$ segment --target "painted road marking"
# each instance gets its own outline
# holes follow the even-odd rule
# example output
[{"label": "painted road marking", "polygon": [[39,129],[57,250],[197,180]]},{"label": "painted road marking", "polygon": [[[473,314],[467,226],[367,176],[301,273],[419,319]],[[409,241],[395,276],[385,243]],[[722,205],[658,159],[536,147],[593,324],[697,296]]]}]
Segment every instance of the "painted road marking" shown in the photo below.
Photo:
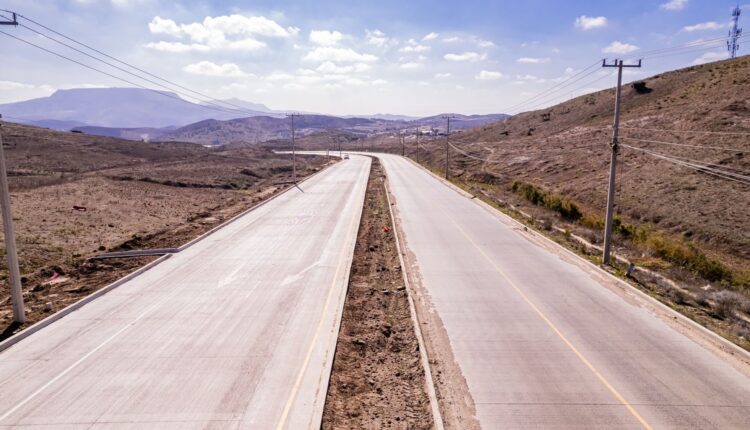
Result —
[{"label": "painted road marking", "polygon": [[637,411],[607,380],[591,363],[562,333],[546,316],[492,259],[492,258],[483,251],[459,225],[453,218],[446,214],[448,218],[458,229],[462,234],[483,256],[495,269],[511,286],[521,297],[540,317],[575,354],[609,390],[628,410],[640,423],[645,430],[654,430]]},{"label": "painted road marking", "polygon": [[[301,368],[296,379],[276,428],[278,430],[282,430],[286,424],[290,412],[299,390],[316,345],[318,337],[319,337],[323,327],[333,293],[343,264],[347,259],[343,251],[347,251],[348,247],[342,248],[342,254],[337,265],[332,284],[329,290],[323,310],[314,335],[307,352]],[[357,215],[361,213],[355,209],[346,237],[350,237],[355,226],[359,224],[359,218]]]}]

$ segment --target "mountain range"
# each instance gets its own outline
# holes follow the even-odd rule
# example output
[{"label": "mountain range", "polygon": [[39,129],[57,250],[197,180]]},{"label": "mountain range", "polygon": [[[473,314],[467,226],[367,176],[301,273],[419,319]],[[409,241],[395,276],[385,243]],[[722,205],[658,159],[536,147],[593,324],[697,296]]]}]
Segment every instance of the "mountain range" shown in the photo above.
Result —
[{"label": "mountain range", "polygon": [[[255,143],[289,138],[291,126],[285,111],[273,110],[262,104],[237,99],[219,100],[197,104],[183,99],[174,93],[135,88],[78,88],[57,91],[48,97],[0,105],[0,112],[12,121],[59,130],[75,130],[83,133],[135,140],[159,140],[182,141],[211,145],[239,142]],[[297,118],[297,133],[304,135],[325,130],[338,129],[361,135],[403,130],[416,127],[445,128],[443,115],[421,118],[390,114],[339,117],[304,113]],[[508,117],[502,114],[478,115],[465,115],[451,114],[453,131],[482,125]]]}]

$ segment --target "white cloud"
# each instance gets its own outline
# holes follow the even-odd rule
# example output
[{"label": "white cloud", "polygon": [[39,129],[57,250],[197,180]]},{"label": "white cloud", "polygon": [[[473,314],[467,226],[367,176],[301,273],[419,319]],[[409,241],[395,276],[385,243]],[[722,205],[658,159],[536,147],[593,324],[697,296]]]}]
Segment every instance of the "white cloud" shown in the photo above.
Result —
[{"label": "white cloud", "polygon": [[719,23],[712,21],[708,21],[710,22],[706,22],[693,25],[685,26],[682,30],[689,32],[709,30],[717,30],[722,29],[728,27],[728,25]]},{"label": "white cloud", "polygon": [[213,63],[209,61],[202,61],[198,63],[188,65],[183,68],[184,71],[191,74],[206,76],[223,77],[246,77],[251,76],[242,71],[238,65],[231,63],[221,64],[221,65]]},{"label": "white cloud", "polygon": [[635,51],[639,49],[639,47],[631,44],[619,42],[620,41],[615,41],[606,47],[601,50],[605,53],[622,54],[626,54]]},{"label": "white cloud", "polygon": [[516,77],[517,81],[514,83],[522,83],[526,82],[543,83],[547,81],[543,78],[540,78],[534,75],[528,74],[524,74],[526,75],[516,75]]},{"label": "white cloud", "polygon": [[454,36],[453,37],[449,37],[442,39],[443,42],[450,43],[456,42],[460,39],[458,37]]},{"label": "white cloud", "polygon": [[33,85],[16,82],[10,81],[0,81],[0,91],[8,91],[26,89],[32,89],[36,87]]},{"label": "white cloud", "polygon": [[477,43],[479,47],[484,48],[488,48],[496,46],[492,41],[482,40],[480,39]]},{"label": "white cloud", "polygon": [[466,88],[464,86],[460,85],[456,85],[455,88],[457,90],[462,91]]},{"label": "white cloud", "polygon": [[326,46],[333,46],[338,44],[343,38],[343,34],[337,31],[318,30],[314,30],[310,32],[309,37],[309,41],[317,45]]},{"label": "white cloud", "polygon": [[180,37],[183,35],[182,30],[176,23],[176,22],[170,19],[163,19],[156,15],[149,24],[149,29],[151,33],[158,34],[166,34],[171,36]]},{"label": "white cloud", "polygon": [[692,62],[693,65],[697,65],[725,59],[728,58],[728,53],[724,51],[720,52],[711,52],[705,53],[700,57],[696,59]]},{"label": "white cloud", "polygon": [[249,16],[234,14],[224,16],[212,17],[208,16],[201,22],[195,22],[187,24],[178,24],[172,20],[155,16],[149,24],[149,30],[154,34],[164,34],[178,38],[188,38],[191,43],[183,43],[162,41],[146,44],[150,48],[166,52],[176,52],[203,51],[215,49],[244,50],[251,51],[266,47],[265,42],[259,41],[256,37],[277,38],[289,38],[298,34],[299,29],[295,27],[284,28],[275,21],[262,16]]},{"label": "white cloud", "polygon": [[422,66],[420,63],[414,62],[406,62],[408,63],[404,63],[399,66],[402,69],[409,70],[413,70],[418,68]]},{"label": "white cloud", "polygon": [[551,60],[548,58],[538,58],[526,57],[522,57],[515,60],[519,63],[524,64],[540,64],[549,62]]},{"label": "white cloud", "polygon": [[374,62],[378,60],[378,57],[370,54],[365,54],[359,53],[349,48],[322,47],[318,47],[308,53],[303,59],[305,61],[312,61],[323,62],[327,61],[336,62],[350,62],[363,63]]},{"label": "white cloud", "polygon": [[161,42],[149,43],[145,45],[148,48],[163,52],[180,53],[194,51],[205,52],[211,50],[208,46],[201,44],[187,44],[179,42],[173,42],[159,41]]},{"label": "white cloud", "polygon": [[607,18],[603,16],[595,17],[590,17],[583,15],[575,19],[575,27],[579,28],[583,30],[588,30],[605,27],[608,23]]},{"label": "white cloud", "polygon": [[286,73],[273,73],[265,78],[266,80],[271,81],[286,81],[293,80],[294,76],[290,74]]},{"label": "white cloud", "polygon": [[486,54],[481,54],[474,52],[463,52],[465,53],[457,54],[449,53],[444,56],[445,60],[457,62],[476,62],[481,61],[486,59]]},{"label": "white cloud", "polygon": [[475,79],[480,80],[498,80],[503,78],[503,74],[501,72],[493,71],[489,71],[483,70],[477,75],[476,75]]},{"label": "white cloud", "polygon": [[423,37],[422,40],[423,41],[430,41],[435,39],[439,37],[439,34],[434,32],[431,32]]},{"label": "white cloud", "polygon": [[442,79],[449,78],[453,75],[450,73],[437,73],[433,76],[437,79]]},{"label": "white cloud", "polygon": [[680,10],[684,8],[687,4],[689,0],[671,0],[666,3],[661,4],[659,8],[666,10]]},{"label": "white cloud", "polygon": [[429,46],[417,44],[415,45],[411,45],[402,47],[399,51],[399,52],[406,53],[412,53],[425,52],[430,50],[431,48]]},{"label": "white cloud", "polygon": [[329,74],[345,74],[355,72],[364,72],[372,68],[369,64],[363,63],[357,63],[352,65],[344,66],[340,66],[330,61],[325,61],[319,66],[315,69],[319,72]]},{"label": "white cloud", "polygon": [[386,36],[386,34],[381,31],[376,29],[372,31],[366,29],[366,43],[372,45],[382,48],[392,45],[397,44],[397,41]]},{"label": "white cloud", "polygon": [[388,83],[388,81],[381,79],[377,79],[373,81],[372,80],[371,84],[376,86],[380,86],[387,85]]}]

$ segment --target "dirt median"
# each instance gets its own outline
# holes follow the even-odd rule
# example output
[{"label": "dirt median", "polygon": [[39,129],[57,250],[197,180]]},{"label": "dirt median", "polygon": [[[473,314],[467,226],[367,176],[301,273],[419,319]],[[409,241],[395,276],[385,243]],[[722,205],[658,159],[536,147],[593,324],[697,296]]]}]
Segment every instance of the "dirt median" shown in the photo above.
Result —
[{"label": "dirt median", "polygon": [[434,428],[429,399],[425,391],[425,376],[420,357],[419,345],[411,317],[406,288],[404,283],[384,185],[385,175],[381,164],[375,158],[372,165],[354,257],[322,423],[322,429],[427,429]]}]

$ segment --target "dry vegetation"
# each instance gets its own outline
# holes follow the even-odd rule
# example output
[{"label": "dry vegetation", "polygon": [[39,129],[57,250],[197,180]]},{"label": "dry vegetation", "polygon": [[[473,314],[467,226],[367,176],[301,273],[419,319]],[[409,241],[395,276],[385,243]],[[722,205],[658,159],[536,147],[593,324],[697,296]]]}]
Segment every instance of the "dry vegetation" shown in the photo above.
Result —
[{"label": "dry vegetation", "polygon": [[[32,323],[90,293],[151,260],[147,258],[91,261],[90,257],[108,250],[171,247],[179,246],[245,209],[289,186],[291,167],[289,156],[278,156],[268,151],[237,145],[230,148],[205,148],[199,145],[179,143],[153,144],[69,133],[3,123],[1,130],[5,146],[24,293]],[[8,287],[0,291],[0,340],[22,327],[12,326]],[[326,160],[321,157],[298,158],[300,176],[320,169]],[[7,286],[7,270],[3,245],[3,254],[0,263],[0,277]]]},{"label": "dry vegetation", "polygon": [[[749,223],[750,187],[680,167],[627,148],[622,148],[618,166],[616,252],[651,272],[636,272],[636,280],[648,292],[743,346],[750,347],[750,234]],[[530,223],[544,229],[558,240],[596,259],[600,251],[581,244],[576,235],[596,245],[601,242],[608,171],[614,91],[608,90],[580,97],[544,110],[523,113],[503,121],[454,135],[451,142],[486,162],[470,158],[451,150],[451,171],[454,181],[500,207],[532,216]],[[750,173],[750,140],[747,135],[704,134],[655,131],[644,129],[750,132],[750,57],[697,66],[643,79],[647,92],[629,85],[623,91],[622,143],[664,154],[711,163],[728,170]],[[444,159],[444,139],[422,138],[419,159],[428,167],[442,174]],[[394,138],[380,136],[364,144],[398,153],[402,150]],[[682,147],[637,141],[632,138],[687,144],[697,147]],[[407,141],[407,156],[417,158],[413,138]],[[727,147],[736,151],[720,151],[700,146]],[[659,273],[678,283],[659,278]]]}]

